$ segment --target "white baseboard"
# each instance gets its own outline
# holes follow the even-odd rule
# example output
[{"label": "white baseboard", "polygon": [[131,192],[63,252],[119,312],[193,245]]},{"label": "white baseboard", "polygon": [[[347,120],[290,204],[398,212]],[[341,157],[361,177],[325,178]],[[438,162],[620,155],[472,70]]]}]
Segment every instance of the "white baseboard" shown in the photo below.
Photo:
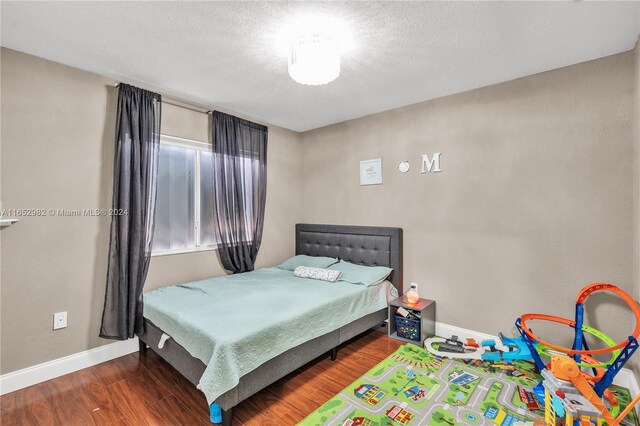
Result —
[{"label": "white baseboard", "polygon": [[[502,349],[499,337],[466,329],[459,327],[437,322],[436,325],[436,335],[442,337],[449,337],[453,335],[458,336],[459,340],[463,341],[468,338],[472,338],[479,342],[488,339],[494,339],[497,344],[496,346]],[[614,379],[613,384],[627,388],[630,392],[632,399],[635,395],[640,394],[640,387],[636,378],[632,370],[624,368],[618,372]],[[640,403],[639,402],[636,407],[640,411]]]},{"label": "white baseboard", "polygon": [[0,376],[0,395],[2,395],[64,375],[114,359],[138,351],[138,337],[124,341],[120,341],[81,352],[9,373]]},{"label": "white baseboard", "polygon": [[436,335],[445,338],[447,338],[453,335],[457,335],[458,339],[464,342],[468,338],[474,338],[479,344],[481,340],[494,339],[496,342],[498,347],[501,347],[500,340],[497,336],[486,334],[443,323],[436,322]]}]

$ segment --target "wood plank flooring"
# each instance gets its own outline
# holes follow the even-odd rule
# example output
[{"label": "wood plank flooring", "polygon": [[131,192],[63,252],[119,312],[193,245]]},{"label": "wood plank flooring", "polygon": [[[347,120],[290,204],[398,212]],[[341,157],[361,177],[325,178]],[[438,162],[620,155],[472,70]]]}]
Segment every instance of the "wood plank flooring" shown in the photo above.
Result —
[{"label": "wood plank flooring", "polygon": [[[208,408],[203,394],[152,351],[148,350],[143,356],[136,353],[23,389],[0,397],[0,422],[2,426],[29,425],[210,425]],[[368,332],[342,345],[336,362],[332,362],[328,354],[315,360],[261,391],[234,408],[234,424],[251,426],[294,425],[403,344],[386,336],[386,329]]]}]

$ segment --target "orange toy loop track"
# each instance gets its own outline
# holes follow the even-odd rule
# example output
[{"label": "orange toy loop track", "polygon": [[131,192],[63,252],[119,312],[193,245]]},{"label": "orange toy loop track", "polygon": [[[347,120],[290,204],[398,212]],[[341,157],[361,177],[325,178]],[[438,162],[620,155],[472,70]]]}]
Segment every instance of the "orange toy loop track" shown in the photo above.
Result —
[{"label": "orange toy loop track", "polygon": [[[561,323],[567,325],[571,327],[575,327],[575,321],[560,317],[553,316],[549,315],[537,314],[524,314],[529,317],[526,319],[522,319],[522,326],[525,331],[530,330],[527,328],[525,323],[527,319],[532,319],[543,320]],[[583,374],[587,380],[593,382],[599,380],[604,374],[604,369],[598,367],[596,376],[592,376],[587,373],[583,373]],[[593,358],[588,355],[582,355],[581,358],[582,362],[583,362],[595,365],[601,364],[599,361]],[[544,345],[545,343],[540,340],[537,340]],[[546,368],[550,369],[549,364]],[[532,335],[528,335],[533,339]],[[539,339],[536,336],[535,339]]]},{"label": "orange toy loop track", "polygon": [[[543,320],[562,323],[570,326],[575,327],[575,321],[564,318],[541,314],[525,314],[521,316],[521,326],[523,330],[531,339],[557,351],[567,354],[571,356],[576,354],[583,355],[608,353],[623,348],[629,343],[629,339],[624,340],[614,346],[600,349],[582,350],[576,350],[552,344],[539,338],[527,327],[526,322],[529,320]],[[608,291],[614,293],[625,301],[635,316],[636,324],[632,336],[637,339],[640,334],[640,308],[630,296],[625,292],[612,284],[599,282],[590,284],[584,287],[580,292],[576,300],[576,304],[584,304],[585,301],[592,293],[600,291]]]},{"label": "orange toy loop track", "polygon": [[628,342],[628,339],[621,342],[614,346],[600,349],[580,350],[572,350],[574,349],[555,345],[538,337],[530,330],[526,324],[527,321],[532,320],[542,320],[556,322],[572,326],[575,326],[575,321],[564,318],[541,314],[523,314],[521,317],[521,326],[524,332],[534,341],[536,341],[554,350],[570,355],[578,354],[583,355],[608,353],[626,346]]},{"label": "orange toy loop track", "polygon": [[[615,294],[622,299],[623,299],[635,316],[636,324],[635,328],[631,335],[637,339],[640,335],[640,307],[631,296],[621,289],[612,284],[600,282],[596,282],[586,286],[581,290],[576,299],[576,304],[583,304],[589,296],[593,293],[601,291],[607,291]],[[625,344],[629,341],[626,339]],[[591,353],[597,353],[596,351]]]}]

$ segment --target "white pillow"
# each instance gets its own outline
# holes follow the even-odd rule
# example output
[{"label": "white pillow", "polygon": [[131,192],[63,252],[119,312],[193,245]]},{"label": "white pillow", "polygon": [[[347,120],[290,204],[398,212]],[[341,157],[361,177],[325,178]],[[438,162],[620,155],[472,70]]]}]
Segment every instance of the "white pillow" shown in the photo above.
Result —
[{"label": "white pillow", "polygon": [[297,266],[294,270],[294,276],[332,282],[336,282],[340,276],[342,272],[334,270],[319,268],[304,266]]}]

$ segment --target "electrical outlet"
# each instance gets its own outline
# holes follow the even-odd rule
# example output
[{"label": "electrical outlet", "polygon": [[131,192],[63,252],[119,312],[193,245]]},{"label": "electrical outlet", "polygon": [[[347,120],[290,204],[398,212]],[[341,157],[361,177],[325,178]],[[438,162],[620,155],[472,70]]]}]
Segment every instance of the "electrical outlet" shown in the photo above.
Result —
[{"label": "electrical outlet", "polygon": [[415,291],[418,292],[418,283],[411,283],[410,285],[410,289]]},{"label": "electrical outlet", "polygon": [[65,311],[63,312],[59,312],[54,314],[54,318],[53,327],[54,330],[65,328],[67,327],[67,312]]}]

